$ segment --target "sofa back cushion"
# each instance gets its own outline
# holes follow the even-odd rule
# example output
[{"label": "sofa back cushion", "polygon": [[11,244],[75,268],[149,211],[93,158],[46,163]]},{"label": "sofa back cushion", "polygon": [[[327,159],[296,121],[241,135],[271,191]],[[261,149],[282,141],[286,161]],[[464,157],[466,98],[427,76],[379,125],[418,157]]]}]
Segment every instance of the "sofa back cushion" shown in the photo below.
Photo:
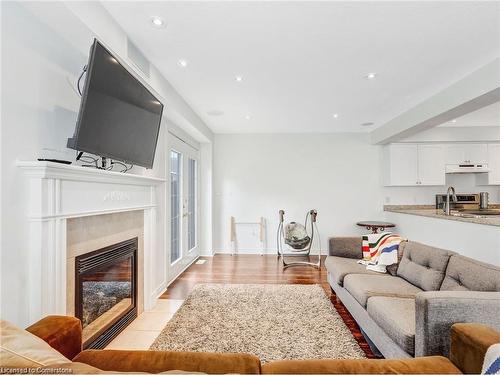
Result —
[{"label": "sofa back cushion", "polygon": [[4,320],[0,320],[0,362],[3,367],[36,368],[45,366],[72,363],[67,358],[53,348],[46,342],[32,334]]},{"label": "sofa back cushion", "polygon": [[440,290],[451,291],[493,291],[500,292],[500,268],[495,266],[456,254],[451,257],[447,268],[445,277],[441,286]]},{"label": "sofa back cushion", "polygon": [[397,276],[397,271],[400,263],[402,259],[407,242],[407,240],[402,240],[404,241],[401,241],[398,247],[397,254],[398,259],[397,263],[390,265],[386,266],[386,272],[393,276]]},{"label": "sofa back cushion", "polygon": [[426,291],[434,291],[439,289],[443,280],[450,256],[455,253],[450,251],[433,247],[416,242],[409,241],[405,244],[403,256],[397,270],[397,275],[403,278],[414,285]]}]

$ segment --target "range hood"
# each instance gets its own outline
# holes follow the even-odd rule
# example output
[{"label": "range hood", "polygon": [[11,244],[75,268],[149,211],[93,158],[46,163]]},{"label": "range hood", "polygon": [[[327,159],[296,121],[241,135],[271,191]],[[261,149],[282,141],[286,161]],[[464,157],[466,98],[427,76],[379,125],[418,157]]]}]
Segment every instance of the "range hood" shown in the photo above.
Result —
[{"label": "range hood", "polygon": [[447,174],[471,173],[486,173],[490,171],[487,165],[488,164],[454,164],[450,165],[446,165],[446,169],[445,170]]}]

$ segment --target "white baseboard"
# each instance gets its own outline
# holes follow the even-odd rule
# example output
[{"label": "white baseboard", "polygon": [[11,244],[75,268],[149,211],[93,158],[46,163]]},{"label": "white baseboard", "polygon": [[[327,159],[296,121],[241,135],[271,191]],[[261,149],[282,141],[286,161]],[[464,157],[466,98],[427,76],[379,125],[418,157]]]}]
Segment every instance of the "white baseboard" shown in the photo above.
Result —
[{"label": "white baseboard", "polygon": [[[277,250],[275,249],[268,249],[263,252],[260,251],[262,250],[254,249],[240,249],[234,254],[239,255],[277,255]],[[233,254],[232,250],[228,249],[221,249],[223,250],[219,250],[215,251],[215,254]],[[311,251],[310,255],[318,255],[319,251],[316,249]],[[322,255],[327,255],[327,251],[322,249],[321,254]]]},{"label": "white baseboard", "polygon": [[200,256],[207,257],[211,257],[213,256],[215,252],[210,250],[208,251],[200,251]]},{"label": "white baseboard", "polygon": [[165,290],[166,291],[171,284],[185,271],[194,263],[199,259],[200,255],[198,255],[189,263],[184,267],[174,279],[170,280],[167,284],[167,286]]}]

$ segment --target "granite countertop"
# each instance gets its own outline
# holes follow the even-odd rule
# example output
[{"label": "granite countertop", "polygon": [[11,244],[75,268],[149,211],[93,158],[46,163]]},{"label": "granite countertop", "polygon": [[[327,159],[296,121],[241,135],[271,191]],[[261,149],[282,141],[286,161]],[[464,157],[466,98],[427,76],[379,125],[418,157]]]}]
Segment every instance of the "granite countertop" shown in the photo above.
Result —
[{"label": "granite countertop", "polygon": [[[440,219],[458,221],[477,224],[496,226],[500,227],[500,216],[493,216],[489,217],[485,216],[478,216],[472,215],[469,217],[456,216],[452,215],[447,216],[441,209],[436,209],[434,205],[384,205],[384,211],[428,217]],[[500,209],[500,204],[490,204],[489,208],[494,209]]]}]

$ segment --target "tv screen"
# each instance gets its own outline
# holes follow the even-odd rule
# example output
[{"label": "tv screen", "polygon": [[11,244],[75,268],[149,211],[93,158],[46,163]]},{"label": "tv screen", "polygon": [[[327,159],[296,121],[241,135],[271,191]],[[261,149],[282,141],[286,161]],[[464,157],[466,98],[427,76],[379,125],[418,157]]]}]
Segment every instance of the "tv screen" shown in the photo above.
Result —
[{"label": "tv screen", "polygon": [[163,104],[120,63],[99,41],[94,40],[89,59],[85,84],[74,137],[67,145],[73,149],[130,163],[152,169],[163,108]]}]

